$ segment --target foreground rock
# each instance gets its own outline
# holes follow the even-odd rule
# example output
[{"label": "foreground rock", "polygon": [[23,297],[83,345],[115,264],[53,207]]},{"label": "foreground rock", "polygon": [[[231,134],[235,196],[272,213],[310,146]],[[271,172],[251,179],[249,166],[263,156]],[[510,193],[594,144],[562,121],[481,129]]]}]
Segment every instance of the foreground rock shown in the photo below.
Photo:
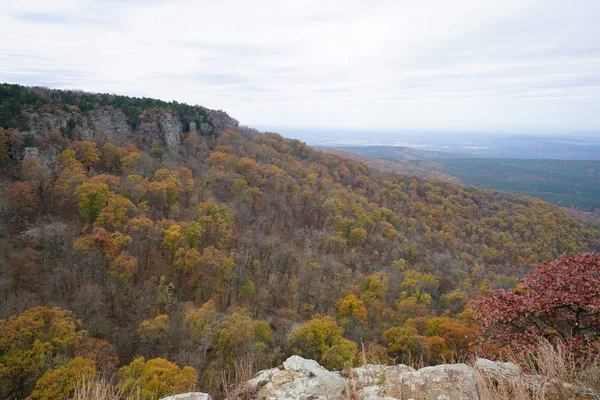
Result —
[{"label": "foreground rock", "polygon": [[205,393],[197,392],[190,392],[192,393],[187,393],[170,396],[166,397],[160,400],[212,400],[211,396]]},{"label": "foreground rock", "polygon": [[433,399],[479,399],[475,371],[465,364],[448,364],[422,368],[413,373],[405,375],[402,383],[406,385],[414,393],[418,393],[420,398]]},{"label": "foreground rock", "polygon": [[[552,398],[587,399],[600,399],[594,392],[587,389],[564,384],[556,384],[539,376],[525,375],[516,364],[479,359],[471,366],[464,364],[447,364],[421,368],[417,370],[405,365],[388,366],[368,364],[358,368],[350,369],[340,372],[328,371],[315,361],[296,356],[292,356],[285,361],[282,366],[260,372],[242,388],[238,388],[235,394],[230,400],[242,399],[273,400],[390,400],[398,399],[427,400],[484,400],[491,397],[488,389],[477,384],[486,381],[493,386],[498,382],[521,385],[527,391],[534,393],[544,393]],[[162,400],[211,400],[209,396],[203,393],[190,393],[171,397]]]},{"label": "foreground rock", "polygon": [[279,399],[283,400],[302,399],[310,398],[315,399],[329,399],[337,398],[344,388],[346,384],[346,379],[336,372],[331,372],[319,365],[316,361],[308,360],[298,356],[293,356],[284,361],[282,369],[273,369],[261,372],[258,376],[249,382],[249,388],[254,391],[258,391],[257,398],[262,399]]},{"label": "foreground rock", "polygon": [[252,392],[254,398],[262,400],[341,399],[349,398],[354,399],[376,400],[418,398],[418,399],[463,400],[479,399],[475,371],[465,364],[442,365],[415,370],[405,365],[385,366],[371,364],[358,368],[341,372],[328,371],[312,360],[307,360],[298,356],[291,356],[281,367],[260,372],[255,378],[248,382],[248,390]]}]

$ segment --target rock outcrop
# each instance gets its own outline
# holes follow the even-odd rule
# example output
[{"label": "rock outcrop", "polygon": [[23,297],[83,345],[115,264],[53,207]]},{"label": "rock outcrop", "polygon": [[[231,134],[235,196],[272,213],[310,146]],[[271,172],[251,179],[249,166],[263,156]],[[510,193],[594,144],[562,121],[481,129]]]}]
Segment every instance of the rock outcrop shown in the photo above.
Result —
[{"label": "rock outcrop", "polygon": [[178,150],[181,145],[182,123],[178,117],[170,114],[164,114],[160,120],[160,130],[162,138],[166,145],[167,149],[172,150]]},{"label": "rock outcrop", "polygon": [[244,398],[260,400],[341,400],[349,399],[372,400],[391,400],[398,399],[421,400],[486,400],[486,385],[495,385],[499,382],[521,385],[524,390],[530,390],[534,393],[547,393],[553,398],[586,399],[595,399],[599,398],[593,390],[585,387],[555,381],[542,376],[525,374],[516,364],[479,359],[471,366],[466,364],[448,364],[426,367],[417,370],[405,365],[386,366],[369,364],[361,367],[338,372],[326,370],[315,361],[292,355],[279,367],[259,372],[245,387]]},{"label": "rock outcrop", "polygon": [[285,361],[281,369],[277,368],[261,372],[254,379],[249,382],[249,389],[258,392],[257,398],[262,399],[277,399],[286,400],[310,398],[315,399],[325,399],[336,398],[343,390],[347,380],[338,373],[329,371],[319,365],[316,361],[308,360],[298,356],[292,356]]},{"label": "rock outcrop", "polygon": [[[102,142],[108,140],[120,147],[128,143],[144,149],[153,147],[156,155],[171,151],[177,152],[183,150],[184,139],[189,139],[186,143],[196,145],[201,138],[212,138],[221,131],[239,129],[239,122],[221,110],[213,110],[199,106],[190,106],[174,103],[168,105],[150,101],[146,107],[137,99],[116,99],[115,103],[120,105],[102,105],[103,101],[110,98],[99,94],[96,99],[93,95],[75,105],[63,104],[55,102],[38,107],[30,107],[22,113],[28,117],[26,123],[19,123],[19,132],[22,137],[24,146],[28,148],[25,154],[19,149],[13,151],[10,156],[21,160],[25,156],[35,157],[49,165],[55,162],[56,155],[47,151],[48,146],[35,147],[38,142],[44,144],[61,139],[53,133],[58,132],[70,140],[82,140]],[[46,90],[42,95],[48,100],[51,92]],[[67,93],[67,98],[71,100],[73,93]]]},{"label": "rock outcrop", "polygon": [[166,397],[160,400],[212,400],[211,396],[205,393],[197,392],[191,392],[189,393],[179,394],[171,396]]},{"label": "rock outcrop", "polygon": [[225,111],[219,110],[214,110],[206,109],[208,114],[211,119],[212,123],[216,128],[224,130],[231,129],[235,129],[239,127],[239,122],[233,118],[228,115]]},{"label": "rock outcrop", "polygon": [[85,113],[58,111],[51,113],[34,113],[30,115],[29,120],[30,129],[28,133],[32,134],[36,137],[43,137],[48,136],[54,131],[69,132],[73,134],[76,127],[79,128],[80,139],[87,140],[91,140],[97,136],[101,136],[105,138],[110,139],[117,143],[131,135],[132,130],[127,121],[126,115],[119,111],[100,109],[96,109]]},{"label": "rock outcrop", "polygon": [[511,363],[499,363],[479,358],[473,367],[463,364],[448,364],[422,368],[417,370],[405,365],[387,366],[370,364],[357,368],[336,372],[326,370],[315,361],[296,356],[292,356],[285,361],[282,366],[258,373],[247,385],[249,396],[258,400],[293,400],[310,399],[314,400],[351,399],[378,400],[406,399],[435,400],[480,400],[476,374],[478,369],[493,376],[504,377],[519,373],[519,367]]},{"label": "rock outcrop", "polygon": [[127,118],[122,112],[102,109],[96,109],[89,112],[85,117],[85,123],[83,130],[85,139],[91,139],[98,135],[111,139],[115,142],[120,142],[120,138],[125,138],[131,135],[132,131],[131,127],[128,125]]},{"label": "rock outcrop", "polygon": [[[179,116],[169,111],[163,110],[156,114],[144,117],[139,125],[132,126],[123,112],[117,110],[105,108],[100,108],[85,112],[55,110],[50,113],[33,113],[29,115],[29,130],[21,132],[22,135],[31,135],[35,138],[48,138],[54,131],[58,131],[72,139],[83,140],[92,140],[98,137],[110,140],[117,145],[122,145],[127,142],[132,142],[134,132],[140,136],[143,143],[148,146],[155,140],[160,140],[167,150],[179,151],[182,147],[184,126]],[[200,134],[208,137],[215,133],[214,129],[222,130],[239,128],[239,123],[225,112],[206,109],[212,124],[204,122],[197,126],[196,122],[191,122],[186,126],[192,134]]]},{"label": "rock outcrop", "polygon": [[412,373],[404,375],[402,381],[402,386],[408,386],[411,393],[418,393],[421,398],[429,399],[448,400],[452,399],[461,400],[479,399],[477,387],[477,383],[474,369],[464,364],[447,364],[422,368]]},{"label": "rock outcrop", "polygon": [[30,115],[29,118],[30,133],[37,137],[44,136],[48,136],[53,130],[64,130],[69,122],[75,120],[78,114],[70,112],[58,111],[54,113],[35,113]]}]

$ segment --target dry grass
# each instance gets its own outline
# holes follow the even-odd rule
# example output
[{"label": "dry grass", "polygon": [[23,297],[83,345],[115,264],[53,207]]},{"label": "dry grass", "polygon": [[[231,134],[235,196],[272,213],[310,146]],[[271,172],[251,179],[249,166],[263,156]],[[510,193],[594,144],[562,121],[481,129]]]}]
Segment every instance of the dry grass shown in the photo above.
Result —
[{"label": "dry grass", "polygon": [[72,397],[68,398],[71,400],[138,400],[142,399],[142,396],[139,385],[128,391],[124,391],[116,386],[111,380],[109,380],[102,376],[99,376],[90,380],[83,380],[78,383],[75,388]]},{"label": "dry grass", "polygon": [[[479,395],[482,400],[600,400],[600,357],[593,357],[583,360],[579,359],[565,346],[555,346],[542,340],[535,350],[522,354],[511,354],[506,359],[520,366],[522,373],[508,374],[501,376],[475,369]],[[383,386],[381,395],[403,400],[413,399],[418,400],[426,400],[418,393],[412,392],[409,386],[399,381],[386,381],[385,374],[376,370],[367,373],[363,381],[359,381],[350,368],[342,372],[347,378],[346,385],[342,393],[341,400],[361,400],[364,396],[363,390],[370,385],[364,381],[371,381]],[[257,393],[248,386],[247,382],[255,376],[255,360],[250,355],[236,360],[234,367],[221,375],[221,391],[215,398],[234,400],[250,400],[256,398]],[[124,393],[106,380],[100,378],[78,384],[72,400],[101,400],[140,399],[136,393]],[[381,365],[378,359],[372,357],[363,349],[359,363]],[[447,392],[448,397],[454,395]]]},{"label": "dry grass", "polygon": [[235,360],[234,364],[234,368],[223,372],[221,375],[221,385],[224,398],[228,400],[250,400],[254,398],[256,393],[249,387],[248,382],[256,375],[255,366],[255,361],[254,356],[249,354]]},{"label": "dry grass", "polygon": [[[385,387],[379,395],[391,397],[401,400],[408,400],[410,399],[419,400],[418,393],[413,392],[408,386],[399,381],[388,382],[383,371],[367,371],[363,378],[363,382],[359,381],[357,376],[351,367],[341,372],[346,379],[346,384],[342,392],[342,400],[362,400],[365,396],[363,390],[370,385],[365,382],[374,382]],[[366,351],[364,343],[362,343],[362,349],[360,357],[360,362],[362,366],[369,364],[376,365],[385,365],[389,363],[381,360],[376,353]],[[419,363],[413,363],[413,365],[419,365]]]},{"label": "dry grass", "polygon": [[75,388],[72,400],[119,400],[126,397],[133,400],[137,398],[135,395],[131,396],[125,396],[124,393],[109,382],[101,378],[90,380],[80,382]]},{"label": "dry grass", "polygon": [[546,341],[541,341],[534,350],[521,354],[510,354],[508,360],[520,366],[524,373],[501,377],[488,373],[476,370],[476,374],[481,398],[488,400],[502,400],[506,399],[523,400],[542,400],[593,399],[600,400],[600,360],[599,356],[582,359],[577,357],[564,345],[553,345]]},{"label": "dry grass", "polygon": [[[520,366],[522,373],[511,374],[500,376],[475,369],[479,395],[482,400],[600,400],[600,357],[590,357],[583,360],[579,358],[564,345],[554,346],[546,341],[541,341],[535,350],[525,353],[508,355],[507,360]],[[408,385],[398,382],[386,382],[380,395],[387,396],[402,400],[414,399],[419,400],[427,400],[419,393],[413,392]],[[346,370],[347,383],[342,396],[343,400],[359,400],[363,398],[362,390],[369,385],[358,381],[357,377],[350,372]],[[373,376],[366,376],[371,381],[384,383],[378,373],[374,371]],[[363,363],[379,364],[376,360],[367,360],[363,349]],[[454,393],[447,393],[451,398]],[[415,367],[423,367],[416,363]]]},{"label": "dry grass", "polygon": [[[417,400],[421,400],[419,393],[411,390],[409,386],[399,381],[392,382],[386,382],[382,390],[376,394],[379,396],[383,396],[390,397],[401,400],[407,400],[412,399]],[[342,400],[360,400],[366,397],[363,390],[370,385],[360,382],[351,373],[347,378],[346,384],[342,392]],[[381,377],[375,374],[369,378],[379,379]],[[379,383],[383,384],[385,382],[382,381]]]}]

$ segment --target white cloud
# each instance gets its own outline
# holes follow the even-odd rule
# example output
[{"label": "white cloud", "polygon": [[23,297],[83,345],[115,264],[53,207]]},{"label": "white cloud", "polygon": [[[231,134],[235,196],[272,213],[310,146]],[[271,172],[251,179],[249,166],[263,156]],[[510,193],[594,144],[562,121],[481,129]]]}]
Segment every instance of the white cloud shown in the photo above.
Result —
[{"label": "white cloud", "polygon": [[6,2],[0,12],[0,81],[149,96],[225,109],[245,124],[345,127],[362,128],[567,132],[600,130],[600,3],[592,1],[526,0],[482,1],[356,1],[334,2],[310,0],[282,1],[155,1],[57,1]]}]

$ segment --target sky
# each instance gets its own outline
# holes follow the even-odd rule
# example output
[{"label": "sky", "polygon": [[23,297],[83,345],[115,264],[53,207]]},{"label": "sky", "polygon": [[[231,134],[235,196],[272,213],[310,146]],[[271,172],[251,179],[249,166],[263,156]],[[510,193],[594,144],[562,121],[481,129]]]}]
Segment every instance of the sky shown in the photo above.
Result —
[{"label": "sky", "polygon": [[226,111],[246,126],[340,128],[369,131],[376,130],[548,133],[600,132],[600,0],[442,0],[346,1],[307,0],[287,1],[189,0],[16,1],[0,0],[0,81],[14,83],[151,97],[190,103]]}]

